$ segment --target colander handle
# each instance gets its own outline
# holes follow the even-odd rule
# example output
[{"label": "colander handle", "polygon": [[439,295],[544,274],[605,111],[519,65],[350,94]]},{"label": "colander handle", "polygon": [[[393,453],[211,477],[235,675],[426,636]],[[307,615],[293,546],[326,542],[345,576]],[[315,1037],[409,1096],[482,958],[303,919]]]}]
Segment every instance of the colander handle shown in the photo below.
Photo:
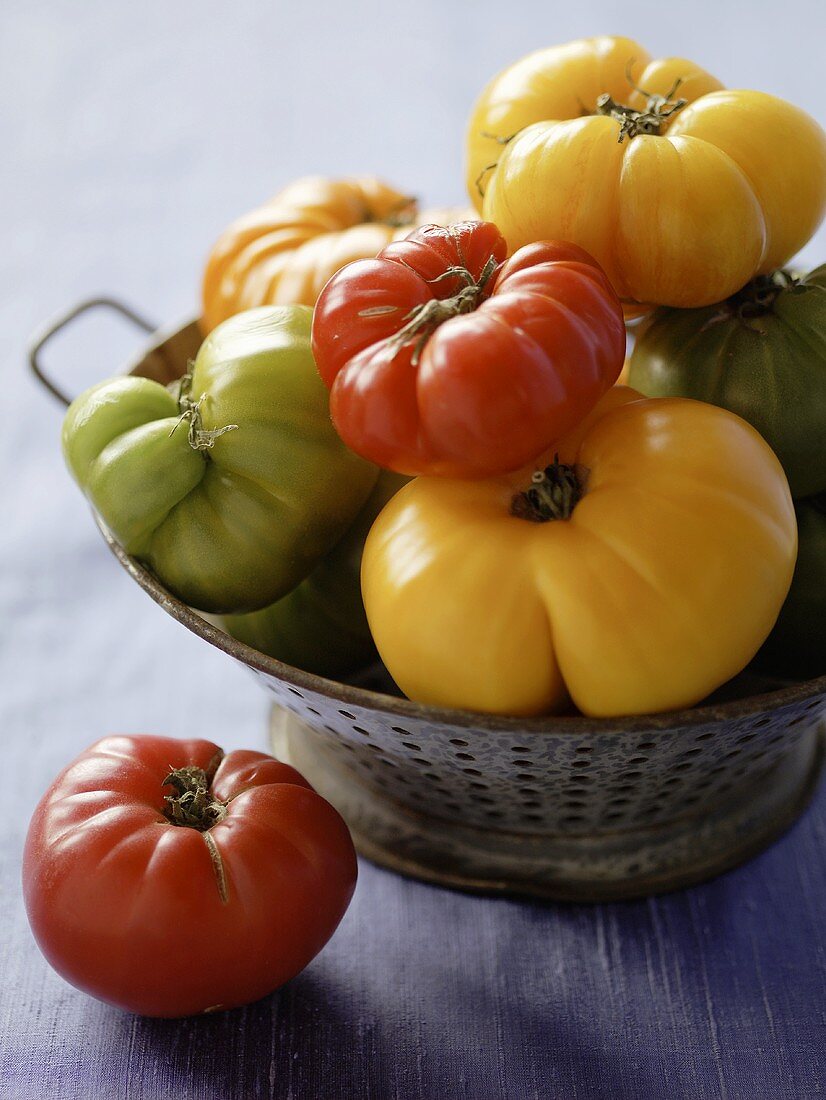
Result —
[{"label": "colander handle", "polygon": [[60,402],[65,406],[69,405],[72,399],[57,385],[52,381],[42,366],[42,352],[50,340],[78,317],[91,310],[102,307],[112,310],[120,314],[146,333],[156,332],[157,327],[122,302],[114,298],[101,296],[84,300],[68,310],[57,315],[34,336],[29,346],[28,357],[31,370],[42,385]]}]

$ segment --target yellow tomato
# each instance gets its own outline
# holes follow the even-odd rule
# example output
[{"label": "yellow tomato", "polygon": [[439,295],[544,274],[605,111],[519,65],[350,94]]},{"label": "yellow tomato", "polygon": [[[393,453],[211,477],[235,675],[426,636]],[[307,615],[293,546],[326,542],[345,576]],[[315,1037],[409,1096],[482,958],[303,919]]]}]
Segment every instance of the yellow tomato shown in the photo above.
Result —
[{"label": "yellow tomato", "polygon": [[626,38],[603,37],[582,40],[530,54],[494,79],[483,92],[470,119],[467,147],[468,190],[484,217],[498,225],[512,250],[539,239],[567,239],[585,248],[601,263],[623,301],[693,307],[709,304],[731,295],[756,274],[783,266],[812,236],[826,211],[826,134],[808,114],[780,99],[755,91],[730,91],[692,62],[681,59],[652,60],[641,46]]},{"label": "yellow tomato", "polygon": [[558,450],[559,466],[551,453],[518,474],[478,481],[419,478],[402,488],[381,513],[368,536],[362,563],[362,592],[373,637],[389,671],[406,695],[424,703],[513,715],[531,715],[559,711],[572,701],[585,715],[610,716],[660,711],[693,705],[743,668],[754,655],[775,622],[791,581],[797,548],[795,517],[786,479],[772,451],[747,423],[723,409],[684,399],[644,399],[631,390],[618,386]]},{"label": "yellow tomato", "polygon": [[311,176],[295,181],[264,205],[232,223],[217,241],[207,261],[202,288],[202,328],[207,333],[225,319],[246,309],[269,304],[314,304],[323,286],[334,273],[353,260],[373,257],[392,240],[402,238],[420,225],[433,223],[443,225],[477,215],[467,209],[448,208],[419,211],[415,201],[374,177],[334,180]]}]

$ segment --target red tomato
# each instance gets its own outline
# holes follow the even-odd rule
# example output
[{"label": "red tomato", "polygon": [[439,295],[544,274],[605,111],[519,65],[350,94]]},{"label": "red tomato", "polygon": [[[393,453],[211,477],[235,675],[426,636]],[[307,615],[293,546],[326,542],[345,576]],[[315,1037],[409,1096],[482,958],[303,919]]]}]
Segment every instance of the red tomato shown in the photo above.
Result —
[{"label": "red tomato", "polygon": [[343,818],[293,769],[260,752],[236,751],[226,756],[212,742],[144,736],[110,736],[93,745],[59,775],[37,807],[26,840],[23,871],[25,903],[33,932],[46,958],[65,979],[96,997],[142,1015],[176,1017],[249,1003],[271,992],[303,969],[329,940],[350,902],[357,875],[354,849]]},{"label": "red tomato", "polygon": [[322,292],[315,309],[311,341],[318,368],[331,393],[331,414],[338,432],[352,450],[378,464],[404,474],[479,477],[512,471],[553,445],[589,412],[620,374],[626,347],[621,304],[598,263],[581,248],[564,242],[542,242],[526,246],[505,263],[506,244],[494,224],[467,221],[447,228],[427,226],[384,248],[375,259],[354,261],[332,277]]}]

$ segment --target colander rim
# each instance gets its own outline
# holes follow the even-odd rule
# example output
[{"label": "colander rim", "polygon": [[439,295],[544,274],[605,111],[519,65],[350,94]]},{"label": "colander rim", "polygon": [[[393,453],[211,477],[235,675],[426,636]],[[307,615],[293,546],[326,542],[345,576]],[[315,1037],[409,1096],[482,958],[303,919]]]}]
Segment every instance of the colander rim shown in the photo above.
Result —
[{"label": "colander rim", "polygon": [[788,705],[801,703],[826,694],[826,675],[792,683],[777,689],[718,703],[705,704],[673,711],[611,718],[595,718],[577,715],[554,715],[531,718],[494,715],[454,708],[425,705],[405,698],[323,677],[279,661],[235,639],[175,597],[146,567],[129,555],[95,513],[95,521],[109,548],[125,570],[140,587],[173,618],[199,637],[253,670],[276,679],[297,692],[305,691],[326,697],[343,707],[355,707],[440,726],[513,734],[583,735],[635,733],[707,725],[738,720],[770,712]]}]

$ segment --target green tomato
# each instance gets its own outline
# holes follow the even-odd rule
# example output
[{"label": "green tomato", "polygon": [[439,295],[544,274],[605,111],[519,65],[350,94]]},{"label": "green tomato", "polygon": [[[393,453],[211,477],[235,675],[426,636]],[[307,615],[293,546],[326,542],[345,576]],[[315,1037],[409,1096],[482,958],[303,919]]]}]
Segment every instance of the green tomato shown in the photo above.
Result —
[{"label": "green tomato", "polygon": [[760,432],[781,460],[795,499],[826,491],[826,264],[797,281],[782,272],[760,277],[727,302],[699,309],[658,309],[640,332],[630,360],[629,384],[649,396],[684,396],[719,405],[745,418]]},{"label": "green tomato", "polygon": [[299,584],[346,531],[374,487],[379,470],[350,452],[334,431],[329,415],[327,391],[316,370],[310,346],[311,309],[304,306],[262,307],[234,316],[215,329],[203,343],[190,373],[175,392],[147,379],[130,376],[99,384],[71,404],[62,427],[64,453],[69,469],[109,529],[128,552],[148,566],[171,592],[199,610],[221,613],[256,610],[271,603]]},{"label": "green tomato", "polygon": [[811,678],[826,673],[826,494],[796,502],[799,538],[798,558],[790,590],[774,629],[755,659],[755,664],[764,671],[791,678]]},{"label": "green tomato", "polygon": [[363,544],[375,518],[387,502],[408,479],[391,471],[382,471],[371,494],[355,521],[341,540],[298,587],[268,608],[249,614],[218,617],[219,625],[238,640],[285,663],[319,675],[337,677],[349,675],[377,658],[361,598],[360,569]]}]

